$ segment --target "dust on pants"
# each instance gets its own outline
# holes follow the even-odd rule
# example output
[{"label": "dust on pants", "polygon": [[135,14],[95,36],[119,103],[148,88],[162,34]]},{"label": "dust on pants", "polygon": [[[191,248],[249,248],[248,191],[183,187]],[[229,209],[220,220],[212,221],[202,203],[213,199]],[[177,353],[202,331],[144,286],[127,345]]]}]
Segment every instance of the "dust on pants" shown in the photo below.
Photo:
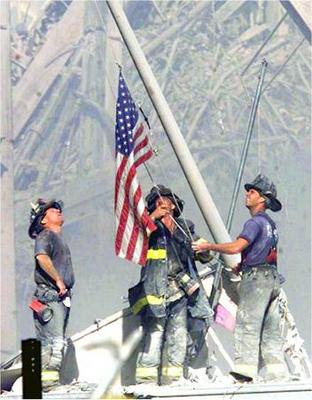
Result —
[{"label": "dust on pants", "polygon": [[280,289],[279,280],[277,272],[272,270],[257,268],[253,268],[249,271],[243,273],[242,280],[239,287],[239,303],[234,336],[235,338],[235,370],[247,376],[256,377],[259,371],[259,365],[263,366],[264,378],[267,380],[273,380],[284,379],[288,374],[283,352],[283,340],[281,334],[281,317],[279,312],[278,297]]},{"label": "dust on pants", "polygon": [[66,307],[62,302],[51,302],[47,304],[53,310],[53,315],[50,321],[44,324],[38,320],[36,313],[34,313],[34,320],[37,338],[37,339],[41,341],[42,351],[42,369],[60,370],[63,354],[64,345],[66,345],[65,334],[69,316],[70,308]]},{"label": "dust on pants", "polygon": [[[183,298],[177,302],[169,304],[167,317],[163,318],[142,318],[143,330],[144,330],[143,347],[138,356],[137,366],[139,370],[146,369],[158,368],[162,365],[162,374],[170,375],[173,368],[177,367],[179,371],[177,378],[183,374],[183,365],[186,357],[187,337],[187,314],[186,303]],[[147,374],[149,373],[147,369]]]}]

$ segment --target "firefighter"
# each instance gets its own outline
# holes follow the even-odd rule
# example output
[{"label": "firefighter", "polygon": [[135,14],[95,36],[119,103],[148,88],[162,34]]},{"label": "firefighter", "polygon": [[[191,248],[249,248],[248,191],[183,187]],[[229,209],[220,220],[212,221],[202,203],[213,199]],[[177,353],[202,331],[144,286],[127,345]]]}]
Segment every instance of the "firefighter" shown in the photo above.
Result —
[{"label": "firefighter", "polygon": [[47,202],[39,198],[36,204],[32,204],[28,234],[35,242],[34,254],[35,258],[35,278],[36,288],[33,301],[30,306],[33,311],[34,321],[37,338],[41,341],[42,353],[42,387],[45,392],[59,384],[59,373],[61,366],[64,348],[66,344],[65,334],[69,316],[71,303],[71,290],[75,281],[70,251],[62,235],[62,228],[64,220],[62,210],[64,204],[60,201],[52,200]]},{"label": "firefighter", "polygon": [[246,206],[249,210],[251,217],[245,224],[242,231],[236,240],[230,243],[216,244],[205,242],[193,242],[192,248],[197,252],[210,250],[226,254],[233,254],[242,253],[242,261],[239,267],[242,277],[239,289],[239,300],[234,338],[235,338],[235,370],[231,373],[237,381],[250,382],[257,377],[259,370],[263,367],[263,376],[266,381],[276,381],[288,379],[288,370],[284,361],[283,348],[283,341],[280,328],[281,318],[279,311],[279,303],[278,298],[280,290],[280,282],[277,267],[277,249],[278,235],[275,223],[266,212],[267,208],[275,213],[283,208],[277,197],[276,187],[266,176],[259,174],[252,183],[244,185],[246,191],[245,202]]},{"label": "firefighter", "polygon": [[[184,202],[168,188],[158,185],[152,188],[146,199],[148,212],[156,227],[149,237],[149,246],[146,265],[142,268],[140,282],[134,287],[129,290],[129,301],[133,313],[141,316],[144,336],[142,349],[139,353],[137,362],[136,375],[136,383],[153,382],[161,384],[170,384],[183,377],[184,367],[187,351],[187,320],[192,317],[197,323],[203,336],[210,323],[213,314],[208,301],[200,286],[199,279],[194,260],[194,253],[191,248],[191,240],[187,234],[189,230],[195,236],[193,223],[181,218]],[[210,255],[204,254],[200,261],[205,262],[210,261]],[[200,335],[193,329],[193,338]]]}]

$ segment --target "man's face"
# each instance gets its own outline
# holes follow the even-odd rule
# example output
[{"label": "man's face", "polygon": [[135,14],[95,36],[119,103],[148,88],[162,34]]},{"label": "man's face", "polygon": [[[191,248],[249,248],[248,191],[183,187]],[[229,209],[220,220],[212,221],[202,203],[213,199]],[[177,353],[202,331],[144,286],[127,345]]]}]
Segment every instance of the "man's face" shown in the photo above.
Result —
[{"label": "man's face", "polygon": [[162,196],[156,200],[156,207],[163,206],[165,206],[168,210],[170,212],[173,214],[173,210],[175,209],[175,205],[174,204],[170,199],[170,198]]},{"label": "man's face", "polygon": [[261,196],[259,192],[254,189],[251,189],[245,193],[245,204],[247,208],[251,208],[256,206],[260,204],[260,203],[264,203],[265,199]]},{"label": "man's face", "polygon": [[56,225],[62,226],[64,222],[64,220],[63,215],[61,210],[57,208],[49,208],[46,212],[44,217],[42,220],[42,222],[45,226]]}]

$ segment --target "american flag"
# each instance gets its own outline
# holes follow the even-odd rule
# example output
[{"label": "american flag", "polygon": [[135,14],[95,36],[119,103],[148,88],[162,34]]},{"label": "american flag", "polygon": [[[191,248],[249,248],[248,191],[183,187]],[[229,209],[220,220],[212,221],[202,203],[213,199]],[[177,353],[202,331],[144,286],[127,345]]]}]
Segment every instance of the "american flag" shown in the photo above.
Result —
[{"label": "american flag", "polygon": [[115,191],[115,212],[116,228],[115,247],[116,255],[138,264],[143,265],[145,264],[148,247],[148,233],[156,229],[155,225],[148,215],[145,205],[137,175],[137,167],[147,160],[152,156],[152,151],[149,146],[148,139],[144,131],[144,124],[140,116],[137,108],[131,96],[121,72],[119,78],[118,95],[116,111],[116,125],[115,129],[116,143],[116,168]]}]

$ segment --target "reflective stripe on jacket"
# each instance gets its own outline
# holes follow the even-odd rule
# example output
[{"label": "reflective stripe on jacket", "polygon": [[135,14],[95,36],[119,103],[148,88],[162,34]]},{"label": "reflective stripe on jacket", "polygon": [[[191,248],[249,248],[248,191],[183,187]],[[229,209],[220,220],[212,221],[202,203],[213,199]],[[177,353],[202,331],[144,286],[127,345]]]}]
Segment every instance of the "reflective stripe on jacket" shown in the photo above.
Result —
[{"label": "reflective stripe on jacket", "polygon": [[[161,318],[166,316],[166,302],[174,301],[170,290],[169,279],[171,283],[180,272],[185,272],[194,280],[199,280],[196,270],[194,259],[194,254],[191,248],[191,240],[185,237],[181,230],[177,228],[172,237],[170,232],[160,221],[156,221],[157,230],[152,233],[149,239],[149,247],[146,265],[142,267],[140,282],[135,286],[129,289],[129,301],[132,312],[147,317],[152,317]],[[208,301],[204,293],[200,293],[200,295],[190,301],[188,307],[192,316],[199,318],[209,318],[213,314]],[[183,220],[177,219],[178,223],[186,233],[188,231]],[[188,220],[188,226],[193,236],[194,232],[194,225]],[[180,287],[181,295],[177,296],[180,298],[186,296]]]}]

